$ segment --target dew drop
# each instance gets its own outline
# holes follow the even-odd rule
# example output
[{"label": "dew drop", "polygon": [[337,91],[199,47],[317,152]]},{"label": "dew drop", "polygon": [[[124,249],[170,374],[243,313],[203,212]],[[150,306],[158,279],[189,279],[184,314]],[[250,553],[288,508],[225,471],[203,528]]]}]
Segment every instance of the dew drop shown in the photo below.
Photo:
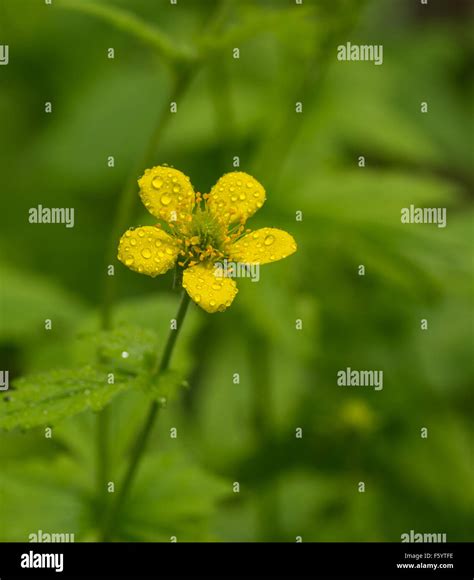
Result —
[{"label": "dew drop", "polygon": [[132,257],[130,257],[126,259],[125,264],[127,266],[131,266],[133,264],[134,260]]},{"label": "dew drop", "polygon": [[275,240],[274,236],[270,234],[266,236],[264,242],[265,246],[269,246],[273,244]]},{"label": "dew drop", "polygon": [[199,303],[201,300],[201,296],[198,294],[196,294],[194,299],[195,301],[195,302]]},{"label": "dew drop", "polygon": [[142,257],[146,259],[152,258],[151,257],[151,252],[148,248],[144,248],[141,252]]},{"label": "dew drop", "polygon": [[138,232],[138,236],[142,238],[145,236],[145,232],[144,234],[143,230],[139,230]]},{"label": "dew drop", "polygon": [[135,246],[137,242],[136,241],[136,240],[132,238],[130,241],[130,244],[133,246]]},{"label": "dew drop", "polygon": [[155,242],[155,246],[158,247],[160,247],[162,243],[160,240],[156,240]]},{"label": "dew drop", "polygon": [[237,196],[233,195],[235,196],[231,196],[231,200],[232,202],[236,202],[237,200]]},{"label": "dew drop", "polygon": [[214,300],[210,300],[210,306],[213,307],[217,304],[216,303]]},{"label": "dew drop", "polygon": [[165,250],[165,251],[168,255],[172,255],[173,253],[172,249],[168,247]]},{"label": "dew drop", "polygon": [[173,192],[175,193],[179,193],[180,191],[180,187],[177,185],[176,184],[173,188]]},{"label": "dew drop", "polygon": [[212,289],[216,290],[220,290],[222,287],[222,285],[217,283],[217,282],[212,284]]},{"label": "dew drop", "polygon": [[163,194],[160,199],[162,205],[167,206],[171,202],[171,198],[169,195],[165,194]]},{"label": "dew drop", "polygon": [[243,193],[242,192],[239,196],[239,199],[242,200],[242,201],[246,199],[246,195]]},{"label": "dew drop", "polygon": [[164,182],[163,181],[160,176],[157,176],[152,179],[152,186],[156,189],[160,189],[163,185]]}]

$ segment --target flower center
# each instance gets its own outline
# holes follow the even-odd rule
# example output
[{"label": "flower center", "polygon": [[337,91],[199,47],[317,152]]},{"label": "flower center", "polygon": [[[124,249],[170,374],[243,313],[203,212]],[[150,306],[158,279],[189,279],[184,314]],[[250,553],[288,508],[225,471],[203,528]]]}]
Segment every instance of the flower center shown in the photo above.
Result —
[{"label": "flower center", "polygon": [[203,252],[210,248],[221,253],[224,249],[225,233],[221,225],[207,209],[197,208],[192,217],[189,239],[193,246],[197,246]]}]

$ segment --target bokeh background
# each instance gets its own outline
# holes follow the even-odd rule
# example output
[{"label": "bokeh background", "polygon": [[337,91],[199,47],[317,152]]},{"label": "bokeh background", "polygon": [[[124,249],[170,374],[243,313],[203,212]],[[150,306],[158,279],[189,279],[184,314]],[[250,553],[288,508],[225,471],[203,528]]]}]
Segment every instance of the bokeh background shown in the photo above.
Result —
[{"label": "bokeh background", "polygon": [[[173,365],[188,373],[190,388],[161,412],[143,468],[114,536],[118,540],[237,541],[398,541],[405,532],[447,533],[448,541],[473,540],[472,383],[472,104],[471,2],[400,0],[304,0],[303,6],[289,0],[225,1],[111,0],[103,2],[0,0],[0,43],[10,45],[10,65],[0,67],[1,295],[0,353],[11,379],[76,364],[79,338],[101,326],[107,263],[115,264],[112,321],[118,329],[133,325],[156,332],[162,345],[178,303],[172,273],[154,280],[131,272],[109,255],[122,226],[154,223],[139,201],[135,181],[148,165],[168,163],[184,171],[203,193],[240,158],[240,170],[253,174],[267,188],[267,203],[248,225],[282,227],[293,234],[300,248],[293,257],[262,268],[260,283],[239,280],[240,292],[228,312],[208,316],[193,305]],[[24,541],[36,530],[76,533],[76,541],[94,540],[107,499],[97,492],[97,414],[90,411],[55,425],[52,439],[45,438],[43,427],[0,434],[0,539]],[[132,437],[143,421],[149,401],[138,388],[114,398],[110,408],[109,481],[118,481]],[[337,387],[336,372],[347,367],[384,370],[384,390]],[[400,224],[400,209],[409,205],[447,208],[447,227]],[[336,61],[337,45],[347,43],[384,45],[384,64]],[[36,206],[75,208],[75,227],[28,224],[28,209]],[[178,113],[169,114],[170,100],[178,102]],[[44,113],[45,101],[53,102],[52,114]],[[429,102],[428,114],[420,113],[421,101]],[[52,331],[43,329],[46,318],[53,319]],[[294,112],[297,101],[303,102],[303,113]],[[295,330],[295,319],[303,320],[303,330]],[[428,319],[428,330],[421,330],[421,319]],[[367,167],[357,166],[362,154]]]}]

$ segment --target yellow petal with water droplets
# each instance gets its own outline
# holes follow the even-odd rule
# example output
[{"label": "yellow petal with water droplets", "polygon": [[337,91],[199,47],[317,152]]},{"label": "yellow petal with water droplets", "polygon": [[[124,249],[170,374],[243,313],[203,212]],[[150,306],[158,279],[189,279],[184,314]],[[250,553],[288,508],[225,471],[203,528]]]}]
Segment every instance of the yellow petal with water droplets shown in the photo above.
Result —
[{"label": "yellow petal with water droplets", "polygon": [[138,181],[140,189],[140,196],[145,206],[152,215],[169,223],[183,223],[188,220],[194,206],[195,200],[195,193],[188,177],[180,171],[170,167],[160,166],[156,166],[151,169],[147,169],[144,174]]},{"label": "yellow petal with water droplets", "polygon": [[214,313],[218,311],[223,311],[230,306],[234,298],[238,291],[235,281],[231,278],[216,276],[214,268],[212,264],[200,264],[186,269],[183,274],[183,286],[190,297],[195,302],[208,313]]},{"label": "yellow petal with water droplets", "polygon": [[247,234],[241,238],[230,247],[229,254],[231,260],[242,263],[255,264],[264,264],[276,261],[287,257],[295,252],[297,248],[294,238],[286,231],[274,228],[263,228]]},{"label": "yellow petal with water droplets", "polygon": [[127,230],[120,240],[118,251],[118,259],[132,270],[153,277],[164,273],[174,266],[180,247],[179,243],[173,238],[165,232],[154,226],[146,226]]},{"label": "yellow petal with water droplets", "polygon": [[224,175],[219,179],[210,192],[207,204],[211,212],[226,223],[245,221],[255,213],[262,206],[265,201],[265,191],[262,185],[253,177],[243,172],[233,172]]}]

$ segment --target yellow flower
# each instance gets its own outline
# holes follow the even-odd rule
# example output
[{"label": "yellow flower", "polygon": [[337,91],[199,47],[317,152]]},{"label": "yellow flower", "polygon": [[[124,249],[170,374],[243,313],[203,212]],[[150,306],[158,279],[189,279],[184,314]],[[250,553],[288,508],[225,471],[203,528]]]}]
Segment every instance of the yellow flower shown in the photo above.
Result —
[{"label": "yellow flower", "polygon": [[233,277],[218,275],[217,263],[222,264],[224,260],[250,267],[283,259],[296,251],[296,244],[292,236],[283,230],[267,228],[244,232],[244,224],[265,202],[265,191],[261,184],[251,176],[242,172],[232,172],[221,177],[207,195],[195,193],[188,177],[176,169],[165,166],[158,166],[147,170],[138,181],[141,199],[148,211],[161,222],[153,226],[131,228],[121,237],[118,250],[118,259],[134,271],[154,277],[166,272],[177,264],[183,270],[182,284],[192,300],[209,313],[225,310],[232,302],[238,290]]}]

